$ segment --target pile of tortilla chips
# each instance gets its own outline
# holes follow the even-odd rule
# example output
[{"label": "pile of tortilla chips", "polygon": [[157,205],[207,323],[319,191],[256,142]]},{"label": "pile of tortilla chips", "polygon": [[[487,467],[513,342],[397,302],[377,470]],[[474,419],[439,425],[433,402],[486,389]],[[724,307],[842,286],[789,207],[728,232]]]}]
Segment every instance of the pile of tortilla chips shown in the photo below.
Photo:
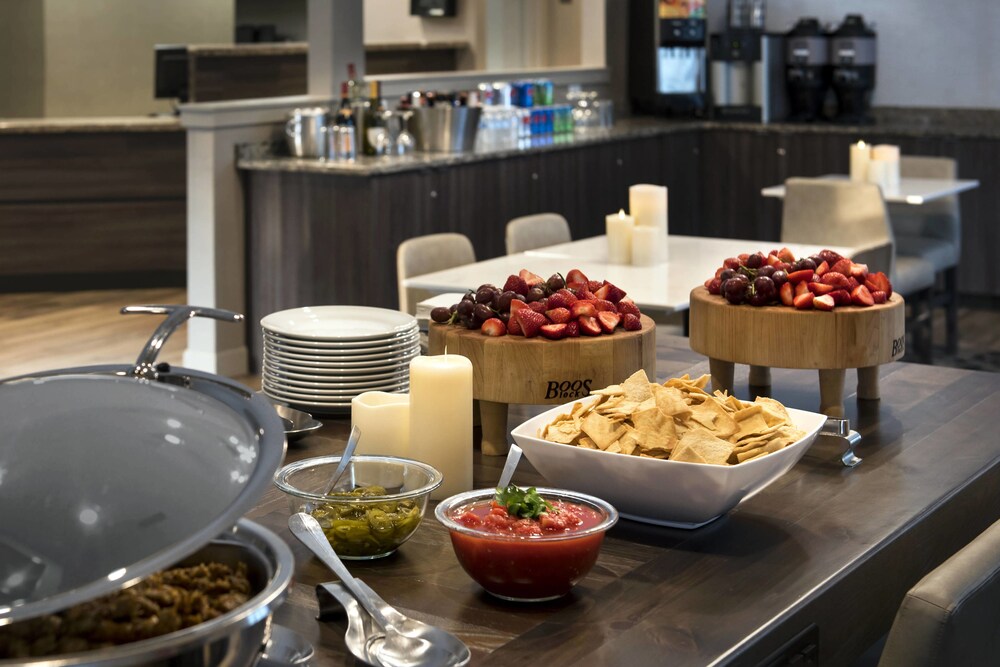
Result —
[{"label": "pile of tortilla chips", "polygon": [[549,441],[622,454],[718,465],[736,464],[767,455],[801,439],[805,433],[796,428],[782,404],[770,398],[758,397],[754,403],[747,403],[722,392],[709,393],[705,391],[710,376],[691,379],[688,375],[668,380],[665,384],[650,383],[644,371],[639,370],[621,384],[593,391],[599,398],[590,404],[575,403],[569,414],[563,414],[541,429],[539,436]]}]

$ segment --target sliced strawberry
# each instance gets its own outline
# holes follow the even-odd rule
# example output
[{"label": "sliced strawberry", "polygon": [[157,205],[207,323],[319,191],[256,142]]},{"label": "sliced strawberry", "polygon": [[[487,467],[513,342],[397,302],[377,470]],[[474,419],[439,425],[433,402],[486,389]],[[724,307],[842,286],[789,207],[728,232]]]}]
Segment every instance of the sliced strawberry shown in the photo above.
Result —
[{"label": "sliced strawberry", "polygon": [[512,315],[509,319],[507,323],[507,331],[508,335],[523,336],[523,332],[517,317],[513,316],[513,312]]},{"label": "sliced strawberry", "polygon": [[833,310],[836,304],[834,297],[830,294],[820,296],[816,296],[813,301],[813,306],[815,309],[828,311]]},{"label": "sliced strawberry", "polygon": [[852,276],[847,277],[848,285],[846,289],[849,291],[852,291],[860,284],[858,280]]},{"label": "sliced strawberry", "polygon": [[600,311],[598,314],[598,320],[604,333],[611,334],[620,323],[621,321],[621,315],[615,311]]},{"label": "sliced strawberry", "polygon": [[796,295],[794,299],[794,307],[798,309],[809,309],[813,307],[813,304],[816,297],[812,292],[806,291],[801,294]]},{"label": "sliced strawberry", "polygon": [[807,293],[813,294],[809,289],[809,283],[804,281],[796,284],[794,290],[794,296],[797,297],[802,294]]},{"label": "sliced strawberry", "polygon": [[557,323],[555,324],[551,324],[540,326],[541,334],[545,337],[554,340],[558,340],[566,336],[567,323]]},{"label": "sliced strawberry", "polygon": [[885,292],[888,299],[892,294],[892,288],[891,283],[886,275],[882,272],[875,272],[868,275],[865,282],[866,286],[872,292],[879,290]]},{"label": "sliced strawberry", "polygon": [[524,279],[516,275],[510,275],[505,283],[502,291],[512,291],[523,296],[528,294],[528,286]]},{"label": "sliced strawberry", "polygon": [[826,262],[831,266],[837,263],[843,256],[836,252],[828,249],[825,249],[817,253],[821,260]]},{"label": "sliced strawberry", "polygon": [[781,261],[778,257],[774,251],[766,257],[766,264],[770,266],[774,266]]},{"label": "sliced strawberry", "polygon": [[607,300],[613,303],[617,303],[626,296],[626,292],[615,285],[604,280],[604,284],[594,293],[598,298]]},{"label": "sliced strawberry", "polygon": [[576,295],[578,299],[582,300],[595,301],[596,297],[593,293],[584,286],[576,291]]},{"label": "sliced strawberry", "polygon": [[865,307],[874,305],[875,302],[872,293],[863,285],[859,285],[850,294],[852,301],[855,305]]},{"label": "sliced strawberry", "polygon": [[550,309],[545,312],[546,317],[554,323],[558,324],[565,323],[571,320],[571,313],[569,309],[560,307],[559,308]]},{"label": "sliced strawberry", "polygon": [[544,313],[547,309],[547,304],[541,301],[531,302],[527,304],[528,308],[533,311],[539,313]]},{"label": "sliced strawberry", "polygon": [[579,322],[575,320],[572,320],[566,323],[565,337],[579,337],[580,333]]},{"label": "sliced strawberry", "polygon": [[593,302],[598,312],[613,312],[617,313],[617,308],[615,304],[609,301],[601,299],[597,299]]},{"label": "sliced strawberry", "polygon": [[850,274],[850,268],[853,263],[850,259],[842,257],[830,265],[830,271],[839,273],[846,276]]},{"label": "sliced strawberry", "polygon": [[507,335],[507,327],[499,318],[489,318],[481,325],[481,332],[486,335],[494,337]]},{"label": "sliced strawberry", "polygon": [[738,269],[741,264],[740,260],[735,257],[731,257],[724,260],[723,267],[728,268],[734,270]]},{"label": "sliced strawberry", "polygon": [[596,317],[598,311],[593,301],[587,300],[579,300],[575,303],[571,305],[570,311],[573,318],[584,317]]},{"label": "sliced strawberry", "polygon": [[641,330],[642,324],[639,316],[632,313],[625,313],[622,318],[622,326],[627,331],[634,331]]},{"label": "sliced strawberry", "polygon": [[777,254],[780,259],[785,262],[790,264],[796,262],[794,255],[791,250],[784,246]]},{"label": "sliced strawberry", "polygon": [[640,315],[640,310],[636,304],[630,299],[626,298],[618,302],[617,307],[618,312],[624,315],[627,314],[631,314],[637,317]]},{"label": "sliced strawberry", "polygon": [[880,290],[875,291],[871,292],[872,297],[875,304],[881,304],[885,303],[888,299],[885,292]]},{"label": "sliced strawberry", "polygon": [[787,273],[792,264],[784,261],[780,261],[774,265],[775,270],[781,270]]},{"label": "sliced strawberry", "polygon": [[856,279],[859,283],[863,283],[869,272],[866,264],[862,264],[852,263],[850,271],[850,276]]},{"label": "sliced strawberry", "polygon": [[548,304],[550,308],[568,308],[577,301],[577,297],[567,289],[564,288],[559,290],[548,297]]},{"label": "sliced strawberry", "polygon": [[529,308],[529,306],[526,302],[514,299],[510,304],[510,312],[512,316],[518,311],[524,308]]},{"label": "sliced strawberry", "polygon": [[830,270],[828,262],[823,261],[815,268],[815,273],[821,277]]},{"label": "sliced strawberry", "polygon": [[519,271],[519,277],[524,280],[529,288],[546,282],[543,278],[525,269]]},{"label": "sliced strawberry", "polygon": [[595,292],[603,286],[602,281],[590,280],[587,285],[588,291]]},{"label": "sliced strawberry", "polygon": [[837,289],[844,289],[848,287],[849,283],[848,279],[844,274],[837,272],[831,270],[822,275],[821,280],[825,284],[830,285]]},{"label": "sliced strawberry", "polygon": [[530,338],[539,335],[541,327],[549,323],[543,314],[536,312],[530,309],[521,309],[517,312],[516,317],[526,338]]},{"label": "sliced strawberry", "polygon": [[565,281],[567,285],[574,283],[583,283],[585,284],[589,282],[587,276],[578,269],[572,269],[566,274]]},{"label": "sliced strawberry", "polygon": [[844,305],[852,305],[853,301],[850,293],[844,289],[837,289],[829,294],[833,298],[835,305],[839,306]]},{"label": "sliced strawberry", "polygon": [[816,295],[821,295],[828,294],[836,289],[834,286],[819,282],[810,282],[808,285],[808,289]]},{"label": "sliced strawberry", "polygon": [[783,305],[790,307],[794,305],[794,288],[792,284],[788,282],[784,282],[779,291],[779,296]]},{"label": "sliced strawberry", "polygon": [[814,274],[813,270],[805,269],[804,270],[794,271],[788,274],[787,280],[793,284],[811,280]]},{"label": "sliced strawberry", "polygon": [[595,317],[587,316],[578,317],[578,321],[581,334],[589,336],[601,336],[602,330],[600,325]]},{"label": "sliced strawberry", "polygon": [[718,278],[712,278],[705,282],[705,286],[709,293],[715,295],[719,295],[721,292],[721,280]]}]

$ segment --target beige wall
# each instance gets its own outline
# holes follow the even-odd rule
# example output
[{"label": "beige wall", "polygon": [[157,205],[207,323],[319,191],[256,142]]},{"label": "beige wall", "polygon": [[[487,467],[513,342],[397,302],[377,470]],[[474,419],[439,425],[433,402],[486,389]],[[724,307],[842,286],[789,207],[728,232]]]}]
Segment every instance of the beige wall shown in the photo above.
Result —
[{"label": "beige wall", "polygon": [[154,44],[159,43],[208,43],[233,42],[235,0],[44,0],[45,96],[45,113],[47,117],[78,116],[139,115],[170,110],[169,103],[153,99],[154,69]]},{"label": "beige wall", "polygon": [[0,0],[0,117],[36,117],[42,115],[44,107],[44,93],[42,84],[44,65],[43,43],[40,38],[43,14],[41,0]]},{"label": "beige wall", "polygon": [[470,52],[465,61],[458,63],[461,69],[482,69],[485,56],[481,49],[483,27],[485,12],[485,0],[457,0],[456,17],[427,18],[410,15],[410,0],[364,0],[364,41],[365,45],[408,42],[469,42]]}]

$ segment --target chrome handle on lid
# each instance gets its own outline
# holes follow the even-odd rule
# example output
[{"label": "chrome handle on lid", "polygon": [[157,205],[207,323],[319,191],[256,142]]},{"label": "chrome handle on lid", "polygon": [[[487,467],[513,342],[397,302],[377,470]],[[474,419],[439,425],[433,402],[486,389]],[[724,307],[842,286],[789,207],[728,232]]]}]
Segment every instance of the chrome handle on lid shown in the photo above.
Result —
[{"label": "chrome handle on lid", "polygon": [[166,319],[158,326],[139,354],[132,372],[133,376],[153,380],[157,379],[156,359],[166,341],[181,324],[194,317],[208,317],[222,321],[239,322],[244,321],[244,315],[221,309],[183,305],[137,305],[122,307],[120,314],[152,314],[167,315]]}]

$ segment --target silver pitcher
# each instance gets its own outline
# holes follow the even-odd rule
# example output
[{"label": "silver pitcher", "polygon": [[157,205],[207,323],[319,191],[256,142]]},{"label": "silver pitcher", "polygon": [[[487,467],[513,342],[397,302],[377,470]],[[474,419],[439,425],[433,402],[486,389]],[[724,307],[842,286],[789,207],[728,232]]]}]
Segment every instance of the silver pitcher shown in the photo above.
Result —
[{"label": "silver pitcher", "polygon": [[311,108],[297,108],[289,112],[285,128],[285,133],[291,155],[303,158],[327,158],[327,140],[329,109],[325,107],[313,107]]}]

